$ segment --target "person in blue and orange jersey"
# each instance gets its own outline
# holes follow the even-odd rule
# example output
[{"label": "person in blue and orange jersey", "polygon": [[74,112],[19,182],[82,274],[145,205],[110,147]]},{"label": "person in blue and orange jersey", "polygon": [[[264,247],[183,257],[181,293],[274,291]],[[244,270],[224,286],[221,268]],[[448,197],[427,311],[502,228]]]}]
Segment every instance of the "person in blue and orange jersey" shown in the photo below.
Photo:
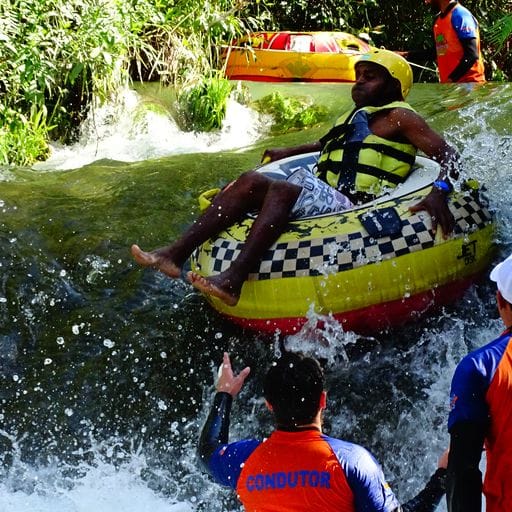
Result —
[{"label": "person in blue and orange jersey", "polygon": [[253,439],[228,443],[231,403],[241,389],[250,369],[246,368],[237,375],[233,373],[229,356],[225,352],[216,387],[217,391],[212,408],[200,436],[198,454],[203,467],[217,483],[234,489],[247,512],[309,512],[314,511],[331,512],[433,512],[444,495],[447,452],[440,458],[439,467],[421,492],[407,504],[401,506],[386,481],[382,469],[370,453],[363,447],[343,440],[330,437],[322,433],[322,415],[326,405],[326,393],[322,368],[316,359],[297,353],[288,352],[276,361],[267,372],[264,382],[264,393],[266,405],[273,414],[277,429],[264,441]]},{"label": "person in blue and orange jersey", "polygon": [[424,0],[426,4],[431,6],[437,13],[433,28],[437,60],[440,82],[485,82],[484,66],[480,46],[479,24],[470,11],[454,0]]},{"label": "person in blue and orange jersey", "polygon": [[[449,512],[481,512],[482,492],[486,497],[486,512],[512,512],[512,255],[492,269],[490,279],[497,283],[497,307],[505,329],[494,341],[472,352],[462,359],[455,371],[452,382],[450,397],[451,408],[448,424],[450,435],[450,450],[448,468],[447,499]],[[486,457],[486,470],[483,485],[479,465],[484,444]]]}]

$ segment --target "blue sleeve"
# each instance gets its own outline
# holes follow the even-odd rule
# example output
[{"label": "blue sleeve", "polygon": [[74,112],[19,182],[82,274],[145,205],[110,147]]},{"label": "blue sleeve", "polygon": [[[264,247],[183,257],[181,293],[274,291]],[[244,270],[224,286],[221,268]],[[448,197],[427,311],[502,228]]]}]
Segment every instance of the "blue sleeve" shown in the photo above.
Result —
[{"label": "blue sleeve", "polygon": [[217,483],[236,489],[237,483],[244,463],[261,442],[254,440],[243,440],[218,447],[212,455],[208,462],[209,472]]},{"label": "blue sleeve", "polygon": [[487,391],[505,351],[510,335],[499,338],[464,357],[456,368],[452,381],[450,395],[450,410],[448,422],[448,427],[450,431],[454,424],[463,421],[468,422],[487,423],[489,412],[486,397]]},{"label": "blue sleeve", "polygon": [[372,455],[363,447],[337,439],[326,437],[326,441],[330,444],[346,476],[349,485],[354,495],[356,512],[391,512],[401,507],[385,479],[382,469]]},{"label": "blue sleeve", "polygon": [[452,20],[452,25],[457,34],[460,39],[470,39],[477,38],[478,32],[478,25],[473,15],[465,8],[459,5],[454,9],[451,20]]}]

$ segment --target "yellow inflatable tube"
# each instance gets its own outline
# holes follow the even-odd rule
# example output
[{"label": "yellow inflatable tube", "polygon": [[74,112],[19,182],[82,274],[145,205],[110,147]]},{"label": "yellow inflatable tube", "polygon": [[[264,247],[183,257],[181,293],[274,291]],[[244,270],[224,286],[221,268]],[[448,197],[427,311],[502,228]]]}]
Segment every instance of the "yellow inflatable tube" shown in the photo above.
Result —
[{"label": "yellow inflatable tube", "polygon": [[[337,318],[345,328],[359,332],[371,332],[402,323],[436,306],[448,304],[459,298],[471,284],[490,265],[495,249],[495,222],[475,184],[463,192],[454,192],[450,197],[449,206],[456,220],[455,232],[447,239],[443,238],[439,229],[436,237],[432,236],[430,216],[425,212],[410,213],[408,208],[422,199],[431,189],[431,184],[439,172],[436,163],[420,157],[417,161],[417,168],[407,182],[391,193],[367,205],[340,213],[291,221],[288,228],[268,251],[261,263],[244,284],[239,304],[232,308],[212,296],[206,298],[216,310],[243,326],[265,331],[294,332],[303,325],[310,310]],[[192,269],[206,276],[217,274],[226,269],[237,255],[254,220],[249,217],[201,246],[192,257]],[[308,154],[261,166],[260,171],[275,178],[284,177],[290,169],[299,165],[313,169],[317,154]],[[203,208],[209,203],[204,194],[201,199]]]}]

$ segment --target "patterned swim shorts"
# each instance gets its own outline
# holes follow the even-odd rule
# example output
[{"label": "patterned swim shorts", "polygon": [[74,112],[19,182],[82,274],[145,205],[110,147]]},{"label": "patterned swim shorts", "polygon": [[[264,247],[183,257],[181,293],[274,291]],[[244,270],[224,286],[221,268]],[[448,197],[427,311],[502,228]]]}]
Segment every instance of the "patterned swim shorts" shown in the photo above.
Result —
[{"label": "patterned swim shorts", "polygon": [[297,168],[287,177],[287,181],[303,188],[290,214],[290,218],[299,218],[331,213],[348,209],[353,207],[353,203],[344,195],[317,177],[307,169],[301,168]]}]

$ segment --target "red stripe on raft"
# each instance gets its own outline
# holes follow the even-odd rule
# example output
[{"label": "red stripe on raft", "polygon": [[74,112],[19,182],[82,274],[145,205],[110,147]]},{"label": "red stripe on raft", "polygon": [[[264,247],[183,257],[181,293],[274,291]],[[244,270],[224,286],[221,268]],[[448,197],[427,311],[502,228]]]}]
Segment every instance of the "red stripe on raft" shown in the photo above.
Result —
[{"label": "red stripe on raft", "polygon": [[[455,281],[432,290],[401,299],[370,306],[356,310],[332,315],[343,327],[343,331],[352,331],[362,334],[371,334],[404,324],[422,316],[427,312],[455,302],[463,296],[465,292],[478,278],[480,274],[463,279]],[[270,319],[247,319],[224,315],[231,321],[243,327],[263,332],[274,333],[277,329],[283,334],[293,334],[298,332],[307,321],[305,317],[294,317]],[[317,327],[322,328],[321,322]]]}]

